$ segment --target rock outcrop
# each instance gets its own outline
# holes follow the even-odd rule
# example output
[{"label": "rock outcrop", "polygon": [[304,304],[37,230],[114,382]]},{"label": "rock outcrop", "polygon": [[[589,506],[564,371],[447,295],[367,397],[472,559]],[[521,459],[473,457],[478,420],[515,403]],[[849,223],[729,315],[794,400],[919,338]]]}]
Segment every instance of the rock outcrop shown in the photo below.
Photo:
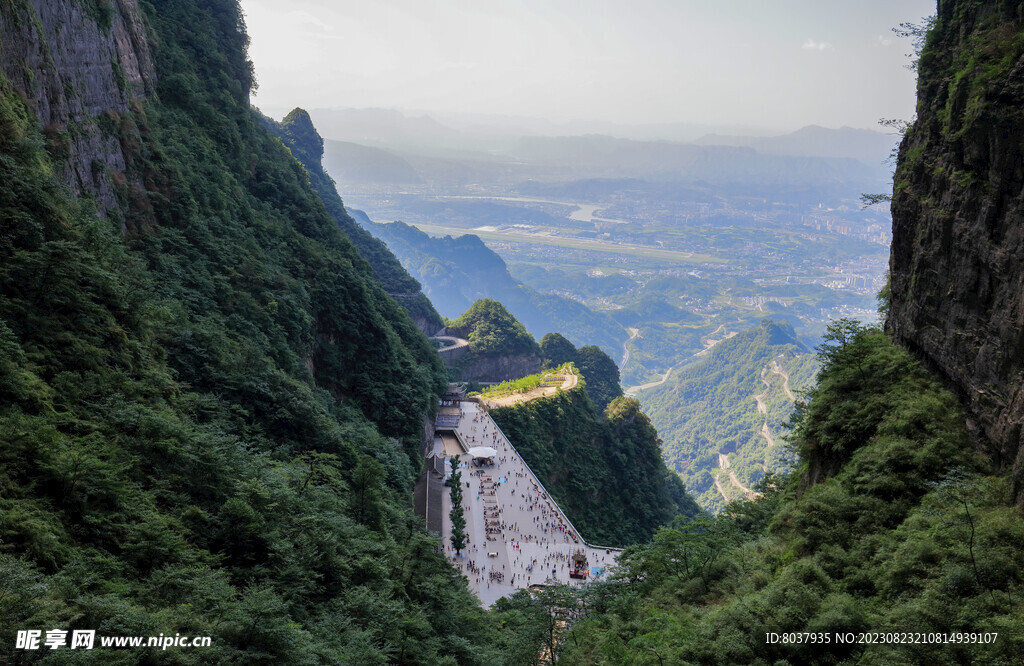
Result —
[{"label": "rock outcrop", "polygon": [[887,324],[897,341],[914,351],[949,381],[964,402],[975,443],[998,470],[1013,466],[1014,490],[1018,502],[1024,503],[1024,195],[1024,5],[994,0],[939,0],[936,26],[930,34],[919,62],[917,118],[902,141],[894,184],[890,309]]},{"label": "rock outcrop", "polygon": [[493,382],[498,382],[520,378],[539,373],[542,368],[542,360],[537,354],[518,354],[487,356],[477,356],[472,354],[459,364],[459,371],[460,379],[464,381]]},{"label": "rock outcrop", "polygon": [[94,195],[100,213],[122,208],[115,193],[119,186],[130,190],[142,185],[125,180],[126,162],[121,139],[121,115],[131,108],[132,101],[152,93],[157,80],[137,0],[82,2],[71,0],[41,1],[13,0],[0,11],[0,72],[25,99],[39,120],[50,154],[63,164],[65,180],[76,193]]}]

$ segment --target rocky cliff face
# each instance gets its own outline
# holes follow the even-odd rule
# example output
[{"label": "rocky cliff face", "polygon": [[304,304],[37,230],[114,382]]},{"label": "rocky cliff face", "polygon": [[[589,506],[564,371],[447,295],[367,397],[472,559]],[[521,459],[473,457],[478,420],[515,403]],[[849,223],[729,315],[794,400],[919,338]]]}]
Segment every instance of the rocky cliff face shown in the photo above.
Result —
[{"label": "rocky cliff face", "polygon": [[541,358],[535,354],[511,354],[507,355],[489,356],[484,357],[476,356],[468,357],[459,364],[460,379],[465,381],[498,382],[515,379],[539,373],[542,367]]},{"label": "rocky cliff face", "polygon": [[969,427],[979,449],[987,454],[998,469],[1013,466],[1016,498],[1024,503],[1024,179],[1024,7],[1017,3],[988,0],[939,0],[936,26],[929,36],[919,64],[917,119],[903,140],[894,183],[890,313],[887,324],[899,342],[916,352],[944,376],[960,395],[969,415]]},{"label": "rocky cliff face", "polygon": [[0,7],[0,71],[28,103],[39,119],[50,154],[63,164],[65,181],[79,194],[93,194],[101,212],[121,209],[115,191],[118,186],[130,188],[140,185],[125,179],[126,161],[119,132],[122,113],[129,109],[133,100],[149,95],[155,88],[156,77],[137,0],[13,0]]}]

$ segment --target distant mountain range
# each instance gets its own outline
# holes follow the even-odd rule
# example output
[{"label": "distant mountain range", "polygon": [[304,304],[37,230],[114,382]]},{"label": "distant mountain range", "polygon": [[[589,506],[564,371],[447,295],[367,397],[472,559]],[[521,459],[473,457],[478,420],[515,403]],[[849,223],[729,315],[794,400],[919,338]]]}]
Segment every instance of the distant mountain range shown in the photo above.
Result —
[{"label": "distant mountain range", "polygon": [[424,182],[415,168],[403,157],[393,152],[380,148],[349,142],[326,140],[323,165],[326,171],[339,182],[350,185],[355,184],[418,184]]},{"label": "distant mountain range", "polygon": [[670,183],[673,188],[699,187],[752,196],[776,196],[791,190],[813,188],[820,196],[835,191],[841,199],[867,191],[880,191],[888,185],[891,170],[884,163],[895,143],[895,137],[874,131],[843,128],[836,130],[813,126],[777,137],[705,135],[693,143],[625,139],[606,135],[485,137],[461,134],[427,117],[410,118],[394,112],[376,114],[337,111],[320,113],[335,130],[325,142],[324,166],[345,190],[380,185],[425,185],[444,192],[475,185],[532,187],[536,184],[598,179],[630,179],[652,183]]},{"label": "distant mountain range", "polygon": [[763,152],[744,146],[686,144],[666,141],[644,142],[598,135],[566,137],[522,137],[511,154],[515,159],[534,165],[556,169],[562,181],[572,178],[641,178],[649,180],[690,183],[707,182],[711,184],[752,188],[783,185],[867,184],[888,180],[889,169],[881,164],[888,151],[885,147],[877,147],[875,164],[844,156],[812,156]]},{"label": "distant mountain range", "polygon": [[708,134],[694,141],[695,146],[729,146],[750,148],[765,154],[813,157],[851,158],[873,165],[884,159],[899,142],[899,136],[868,130],[846,127],[831,129],[815,125],[811,125],[789,134],[770,137],[746,136],[735,136]]},{"label": "distant mountain range", "polygon": [[365,109],[316,109],[309,112],[324,139],[424,155],[480,153],[481,157],[517,153],[517,143],[524,139],[562,140],[600,137],[605,141],[626,141],[638,144],[662,144],[740,147],[753,149],[762,154],[830,158],[850,158],[874,165],[884,160],[898,140],[896,136],[872,130],[846,127],[835,129],[811,125],[783,135],[768,134],[756,128],[735,128],[687,123],[671,123],[635,126],[601,122],[554,123],[544,120],[445,114],[440,122],[428,113],[412,114],[390,109],[369,108]]},{"label": "distant mountain range", "polygon": [[375,108],[365,109],[315,109],[310,111],[310,115],[319,132],[327,139],[373,144],[434,143],[451,139],[460,135],[458,131],[439,123],[428,115],[411,116],[395,110]]}]

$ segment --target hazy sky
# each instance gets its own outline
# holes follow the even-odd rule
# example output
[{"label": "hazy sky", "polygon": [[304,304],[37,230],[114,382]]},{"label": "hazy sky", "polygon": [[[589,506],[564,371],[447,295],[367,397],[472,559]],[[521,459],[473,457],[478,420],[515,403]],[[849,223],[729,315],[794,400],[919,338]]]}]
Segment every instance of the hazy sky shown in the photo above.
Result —
[{"label": "hazy sky", "polygon": [[917,21],[934,12],[934,0],[464,0],[241,0],[251,38],[250,55],[255,64],[260,89],[252,101],[275,118],[295,107],[313,108],[378,107],[425,111],[432,110],[547,118],[556,121],[583,120],[634,123],[687,122],[760,126],[789,131],[808,124],[873,128],[880,117],[910,118],[914,108],[914,75],[904,67],[911,43],[892,34],[891,28],[904,21]]}]

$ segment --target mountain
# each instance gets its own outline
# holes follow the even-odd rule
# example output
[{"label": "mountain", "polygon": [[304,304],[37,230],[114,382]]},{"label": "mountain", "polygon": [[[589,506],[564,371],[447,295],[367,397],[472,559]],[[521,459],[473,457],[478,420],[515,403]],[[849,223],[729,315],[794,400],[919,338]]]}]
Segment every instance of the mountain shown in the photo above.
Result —
[{"label": "mountain", "polygon": [[372,222],[362,211],[352,211],[353,216],[372,234],[386,243],[388,247],[423,285],[424,290],[441,314],[448,317],[455,317],[469,308],[472,303],[481,298],[490,298],[501,302],[536,338],[550,332],[558,332],[578,343],[598,346],[609,352],[616,352],[628,337],[623,327],[606,314],[594,312],[582,304],[556,295],[543,294],[524,285],[510,276],[504,261],[475,235],[433,237],[403,222],[385,223]]},{"label": "mountain", "polygon": [[428,115],[411,116],[394,109],[371,108],[351,109],[312,109],[310,113],[315,124],[327,139],[373,145],[388,145],[407,148],[456,141],[461,136],[458,131],[439,123]]},{"label": "mountain", "polygon": [[[214,663],[501,663],[508,635],[492,630],[491,621],[408,505],[425,427],[448,377],[433,347],[391,297],[313,188],[314,175],[293,157],[307,144],[299,138],[290,152],[249,107],[253,81],[241,8],[232,0],[79,3],[44,0],[0,5],[0,443],[0,662],[17,663],[43,655],[15,647],[15,631],[96,630],[96,649],[80,652],[91,661],[141,663],[163,660]],[[118,650],[100,647],[102,635],[211,636],[211,645],[198,651]],[[292,117],[295,132],[314,137],[301,114]],[[47,659],[76,654],[64,647],[45,654]]]},{"label": "mountain", "polygon": [[588,395],[599,412],[603,412],[612,401],[623,395],[620,379],[619,369],[614,360],[596,346],[574,347],[572,343],[559,333],[548,333],[540,340],[540,349],[544,367],[555,368],[565,363],[573,363],[579,370],[586,382]]},{"label": "mountain", "polygon": [[376,239],[353,219],[345,208],[333,181],[324,170],[321,163],[324,153],[324,142],[313,125],[308,113],[302,109],[294,109],[280,123],[261,115],[262,123],[280,139],[305,168],[309,176],[311,186],[344,234],[354,243],[360,254],[369,264],[375,277],[395,300],[405,308],[419,328],[429,334],[433,334],[443,326],[441,318],[428,299],[421,291],[420,283],[410,276],[395,256],[389,251],[384,243]]},{"label": "mountain", "polygon": [[345,185],[385,184],[398,185],[421,184],[423,180],[418,172],[405,158],[391,151],[355,143],[329,140],[325,142],[323,168],[341,183]]},{"label": "mountain", "polygon": [[[919,42],[917,119],[901,143],[894,183],[891,286],[881,295],[888,333],[847,319],[830,324],[816,353],[821,366],[815,383],[795,408],[789,445],[798,459],[790,474],[768,476],[754,488],[760,495],[755,501],[733,502],[715,518],[701,518],[658,531],[649,543],[624,553],[625,566],[602,598],[603,607],[574,620],[570,636],[562,636],[562,664],[592,663],[630,650],[661,663],[781,664],[896,663],[907,664],[1014,663],[1019,661],[1024,610],[1012,600],[1024,582],[1024,518],[1021,513],[1020,417],[1021,355],[1019,208],[1024,172],[1019,166],[1024,82],[1024,18],[1018,4],[986,0],[941,0],[936,17],[922,27],[904,26]],[[906,625],[935,641],[848,643],[843,635]],[[992,634],[969,647],[945,642],[960,632],[984,632],[984,627],[1004,627],[1013,637],[1002,643]],[[813,646],[787,636],[828,636]]]},{"label": "mountain", "polygon": [[[825,346],[819,380],[796,415],[792,446],[801,459],[791,475],[769,476],[752,489],[761,494],[756,501],[733,502],[714,518],[701,516],[658,531],[650,542],[625,551],[622,569],[601,597],[603,606],[576,618],[559,660],[571,664],[593,663],[612,650],[651,646],[665,663],[760,664],[833,664],[867,660],[877,663],[1014,663],[1021,639],[962,646],[938,642],[853,644],[835,637],[912,623],[925,634],[966,631],[997,626],[1014,634],[1024,612],[1007,602],[1022,580],[1024,518],[1008,501],[1006,478],[992,474],[970,448],[962,411],[943,383],[877,329],[862,329],[846,321]],[[773,637],[798,632],[822,632],[830,642],[812,645]],[[624,642],[620,629],[634,622],[643,629]]]},{"label": "mountain", "polygon": [[643,142],[598,135],[561,137],[523,137],[512,152],[513,157],[535,165],[558,168],[559,180],[598,178],[638,178],[659,181],[694,184],[705,183],[720,187],[738,188],[751,192],[759,192],[771,187],[796,187],[855,186],[888,182],[888,170],[880,163],[889,152],[884,151],[870,164],[844,157],[826,157],[761,153],[749,147],[686,144],[665,141]]},{"label": "mountain", "polygon": [[784,135],[768,137],[760,136],[735,136],[708,134],[692,142],[695,146],[726,146],[750,148],[765,154],[811,157],[844,158],[853,159],[871,165],[878,165],[891,153],[898,143],[898,138],[892,135],[869,130],[844,127],[833,129],[812,125]]},{"label": "mountain", "polygon": [[618,397],[603,410],[596,409],[582,383],[577,388],[513,406],[493,409],[489,413],[505,434],[515,442],[518,450],[588,541],[609,546],[623,546],[648,540],[656,529],[678,516],[695,517],[701,510],[686,493],[682,483],[666,467],[660,458],[658,434],[635,399]]},{"label": "mountain", "polygon": [[794,405],[795,393],[811,383],[815,365],[814,359],[788,323],[765,320],[758,327],[722,340],[697,360],[672,372],[665,383],[641,392],[642,402],[664,442],[663,448],[665,459],[679,474],[702,506],[713,511],[721,510],[732,500],[744,497],[769,472],[781,473],[790,466],[784,440],[786,430],[784,426]]},{"label": "mountain", "polygon": [[[602,414],[580,388],[498,414],[557,494],[596,537],[630,544],[598,584],[523,590],[485,612],[408,505],[426,428],[448,376],[431,344],[382,285],[298,159],[312,127],[297,113],[281,141],[249,105],[254,82],[241,9],[233,0],[34,1],[0,4],[0,532],[0,662],[523,664],[549,658],[561,663],[882,664],[1016,664],[1024,650],[1024,560],[1019,447],[1021,264],[1018,249],[1024,18],[1017,4],[991,0],[942,0],[919,62],[918,119],[903,141],[896,173],[891,289],[883,297],[888,333],[848,319],[831,323],[817,349],[818,377],[791,415],[792,470],[760,479],[749,501],[733,501],[715,516],[696,511],[657,457],[657,435],[633,399],[615,397]],[[34,637],[53,644],[81,630],[104,637],[209,636],[212,644],[196,650],[31,648]],[[751,394],[765,366],[736,373],[725,353],[680,389],[698,403],[717,386],[722,400]],[[786,327],[765,322],[748,341],[751,347],[793,346]],[[548,352],[568,354],[571,343],[549,339]]]},{"label": "mountain", "polygon": [[900,343],[915,351],[947,380],[966,405],[973,442],[1000,469],[1013,469],[1013,494],[1024,507],[1024,405],[1019,391],[1024,379],[1024,340],[1021,323],[1024,319],[1024,253],[1019,212],[1024,204],[1024,177],[1019,158],[1024,132],[1021,31],[1024,23],[1019,10],[994,3],[941,2],[937,22],[918,64],[918,116],[901,143],[892,204],[891,300],[887,327]]},{"label": "mountain", "polygon": [[461,381],[486,382],[499,382],[517,379],[540,372],[542,365],[539,345],[520,322],[500,303],[491,299],[476,300],[457,320],[447,322],[446,334],[466,339],[468,343],[468,351],[454,367],[454,376]]}]

